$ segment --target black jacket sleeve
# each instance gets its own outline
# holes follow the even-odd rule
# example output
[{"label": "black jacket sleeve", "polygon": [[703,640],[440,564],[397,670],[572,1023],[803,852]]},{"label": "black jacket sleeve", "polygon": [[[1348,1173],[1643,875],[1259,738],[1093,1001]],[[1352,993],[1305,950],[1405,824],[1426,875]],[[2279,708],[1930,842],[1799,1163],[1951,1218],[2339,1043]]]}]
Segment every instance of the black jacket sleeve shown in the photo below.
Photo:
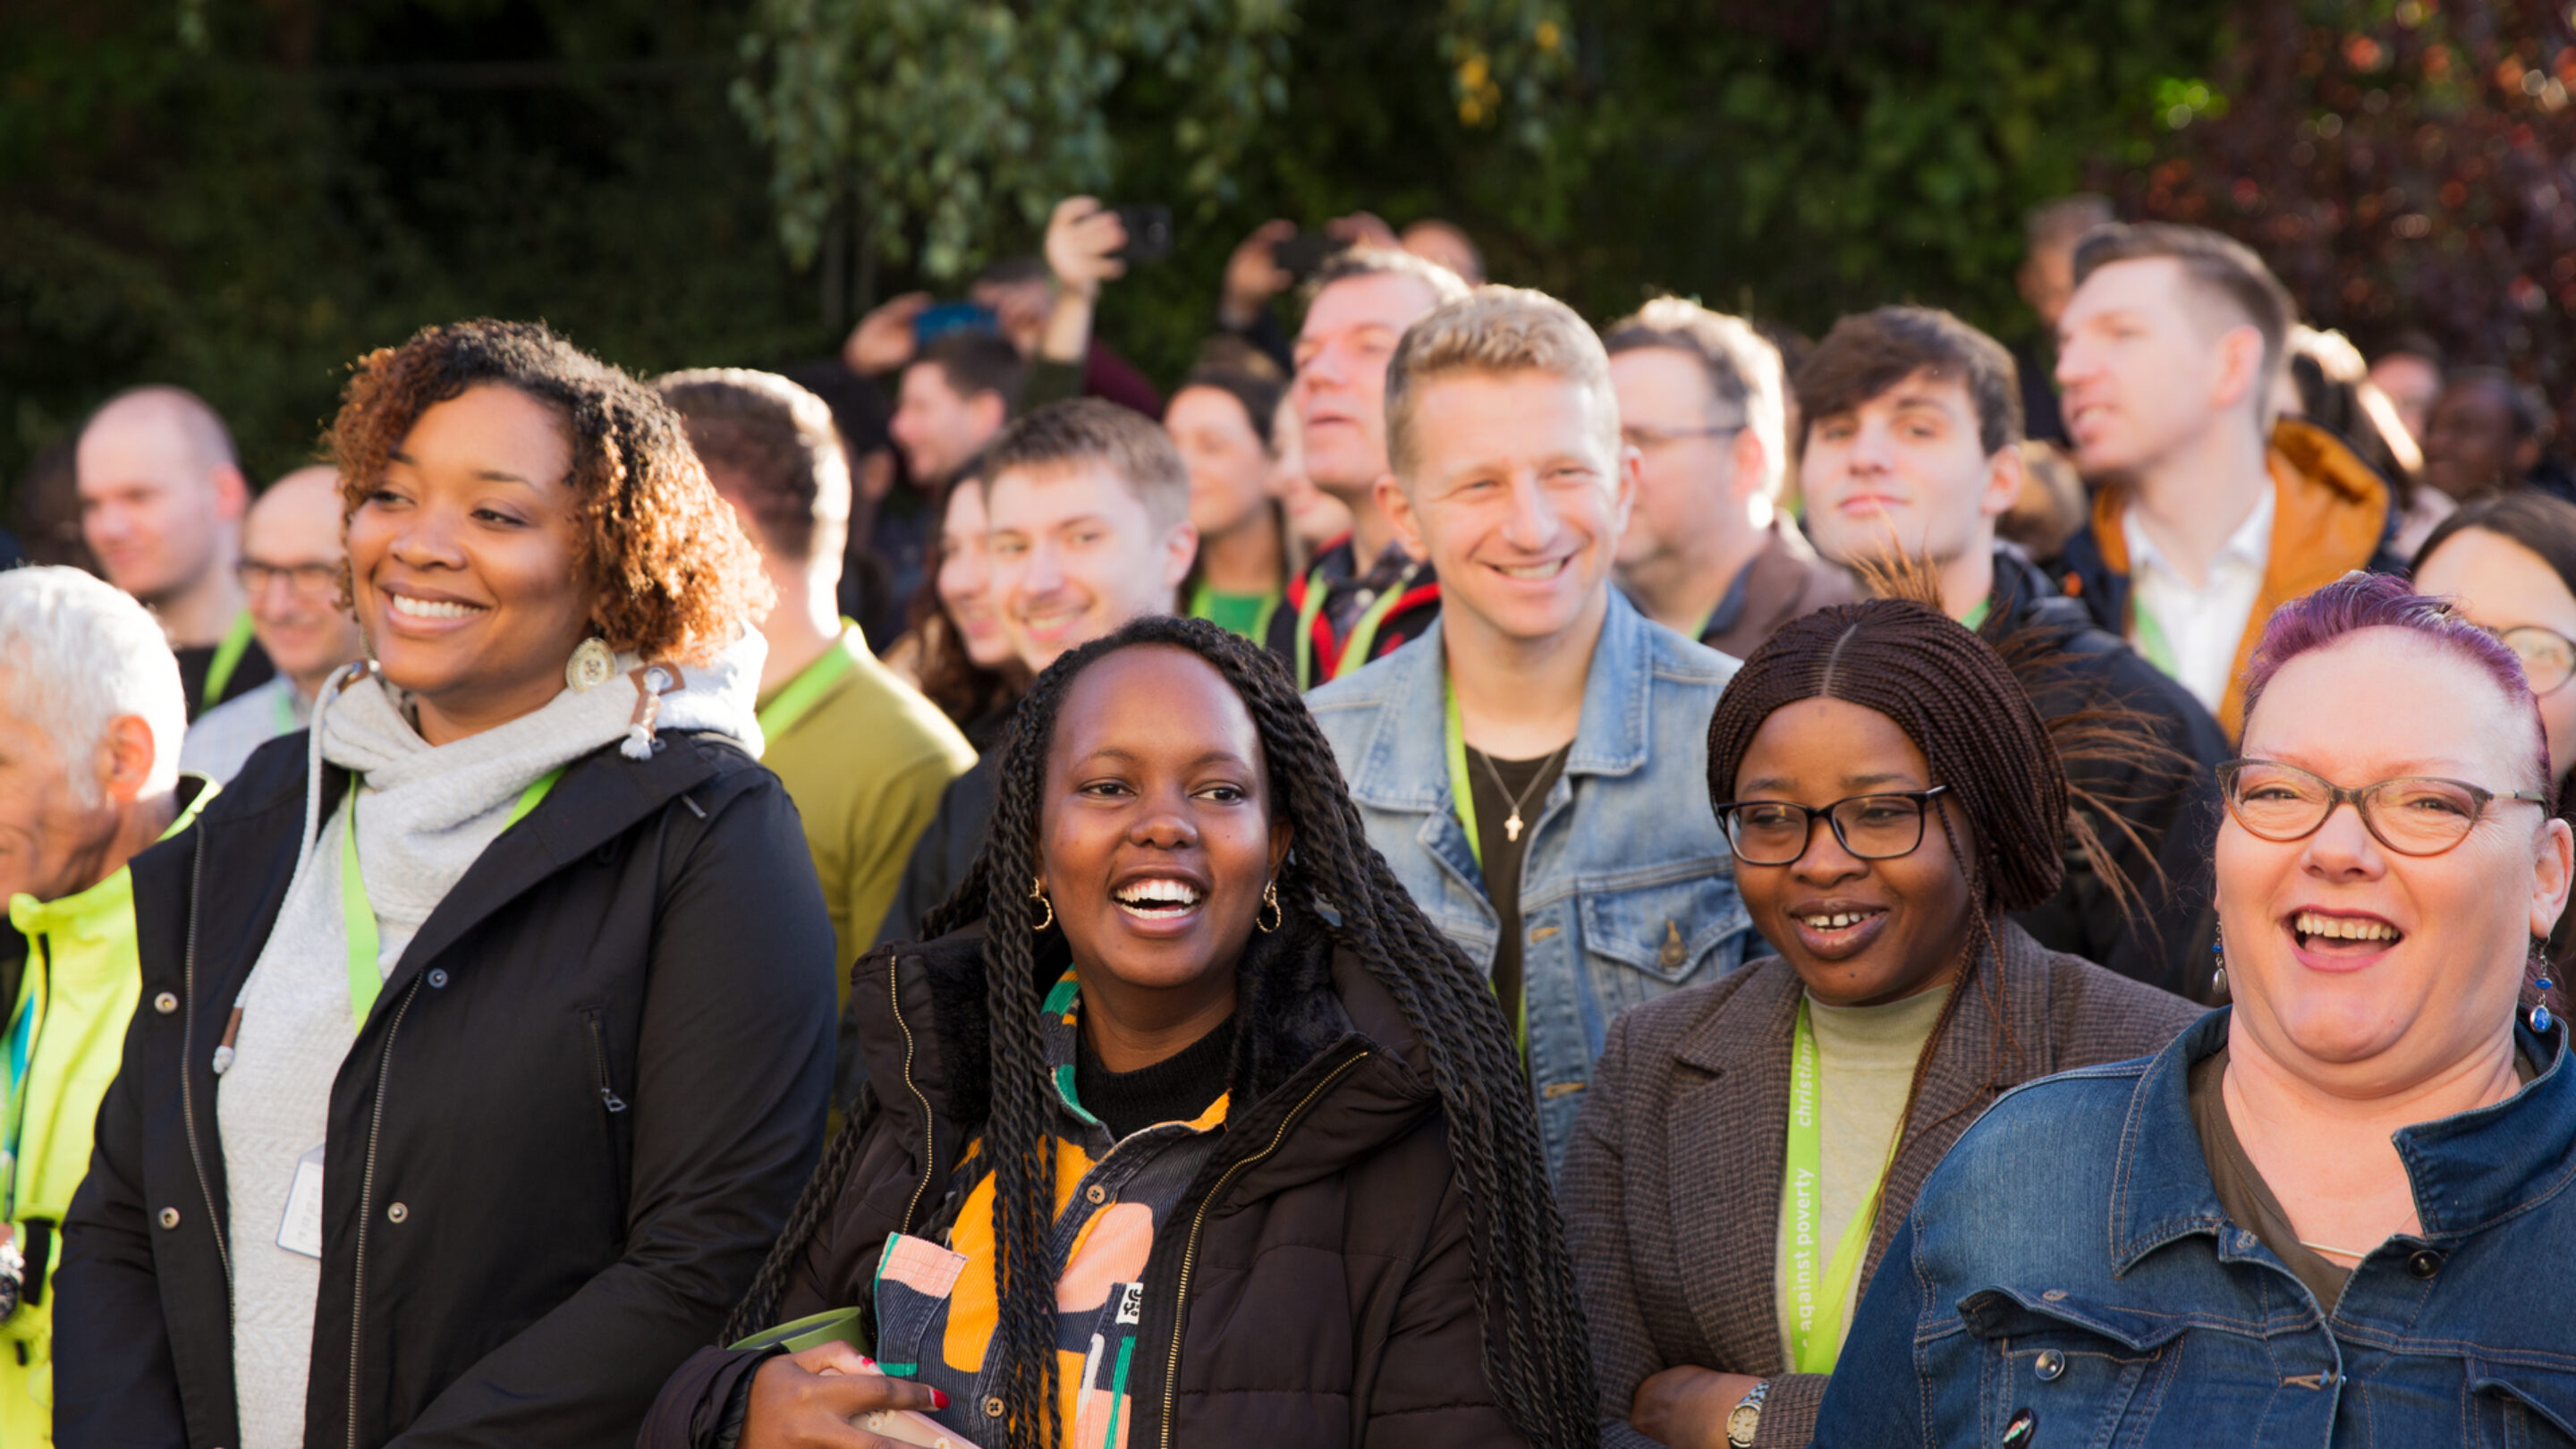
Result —
[{"label": "black jacket sleeve", "polygon": [[155,1449],[189,1442],[153,1251],[152,1228],[142,1193],[144,1117],[139,1082],[140,1039],[148,1012],[138,1012],[127,1029],[122,1068],[103,1099],[95,1130],[91,1165],[67,1213],[61,1261],[54,1280],[55,1443],[62,1449]]},{"label": "black jacket sleeve", "polygon": [[[774,776],[754,770],[736,794],[717,802],[702,833],[669,847],[684,858],[666,864],[638,1047],[625,1255],[448,1386],[394,1442],[405,1447],[600,1442],[630,1434],[674,1365],[710,1340],[762,1261],[819,1154],[831,1075],[834,942],[796,814]],[[601,1423],[561,1423],[574,1384],[573,1402],[602,1416]]]}]

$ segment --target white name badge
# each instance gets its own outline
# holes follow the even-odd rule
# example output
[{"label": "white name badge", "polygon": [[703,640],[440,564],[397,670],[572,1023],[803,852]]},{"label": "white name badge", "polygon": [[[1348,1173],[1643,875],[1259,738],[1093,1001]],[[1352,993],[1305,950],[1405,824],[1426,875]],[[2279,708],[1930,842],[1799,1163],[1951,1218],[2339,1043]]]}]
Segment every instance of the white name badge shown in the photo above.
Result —
[{"label": "white name badge", "polygon": [[318,1146],[298,1158],[276,1241],[279,1247],[293,1253],[319,1259],[323,1252],[323,1194],[325,1146]]}]

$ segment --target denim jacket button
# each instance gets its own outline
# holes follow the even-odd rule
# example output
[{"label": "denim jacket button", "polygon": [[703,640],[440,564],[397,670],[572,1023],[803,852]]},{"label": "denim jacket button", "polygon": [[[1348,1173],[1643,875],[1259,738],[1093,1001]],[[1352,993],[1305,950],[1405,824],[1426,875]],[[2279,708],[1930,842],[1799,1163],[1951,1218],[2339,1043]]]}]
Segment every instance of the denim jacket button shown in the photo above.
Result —
[{"label": "denim jacket button", "polygon": [[2064,1373],[2065,1361],[2063,1353],[2053,1348],[2039,1351],[2033,1362],[2034,1375],[2042,1382],[2052,1382]]},{"label": "denim jacket button", "polygon": [[2024,1449],[2033,1442],[2037,1416],[2028,1407],[2016,1409],[2009,1419],[1999,1442],[2003,1449]]},{"label": "denim jacket button", "polygon": [[2444,1256],[2438,1251],[2427,1248],[2417,1250],[2407,1258],[2407,1271],[2417,1279],[2432,1279],[2444,1265]]}]

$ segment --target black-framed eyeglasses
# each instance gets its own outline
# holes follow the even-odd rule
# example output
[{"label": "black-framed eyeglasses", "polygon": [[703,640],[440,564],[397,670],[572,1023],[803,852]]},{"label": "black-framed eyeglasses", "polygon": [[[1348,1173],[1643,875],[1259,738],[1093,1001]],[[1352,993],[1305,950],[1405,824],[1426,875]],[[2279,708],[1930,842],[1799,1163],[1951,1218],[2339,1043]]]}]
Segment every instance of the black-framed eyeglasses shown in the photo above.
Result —
[{"label": "black-framed eyeglasses", "polygon": [[273,580],[282,577],[288,581],[292,592],[310,597],[317,597],[337,589],[342,567],[338,564],[307,563],[291,565],[274,565],[245,559],[235,565],[236,576],[245,592],[255,597],[265,591]]},{"label": "black-framed eyeglasses", "polygon": [[2399,777],[2356,788],[2341,787],[2303,769],[2273,761],[2237,758],[2220,765],[2218,773],[2226,809],[2238,824],[2256,837],[2282,844],[2304,839],[2321,829],[2336,807],[2351,802],[2371,835],[2390,850],[2412,857],[2445,853],[2465,840],[2490,803],[2501,800],[2548,805],[2545,795],[2532,791],[2496,792],[2466,782],[2436,777]]},{"label": "black-framed eyeglasses", "polygon": [[2528,685],[2536,696],[2545,696],[2564,686],[2576,673],[2576,642],[2552,630],[2535,624],[2490,631],[2519,657],[2524,667]]},{"label": "black-framed eyeglasses", "polygon": [[1761,800],[1728,802],[1713,807],[1738,862],[1756,865],[1789,865],[1804,855],[1816,821],[1825,820],[1842,848],[1855,858],[1874,861],[1909,855],[1922,843],[1926,802],[1948,791],[1947,785],[1919,791],[1878,793],[1847,797],[1820,808],[1786,801]]}]

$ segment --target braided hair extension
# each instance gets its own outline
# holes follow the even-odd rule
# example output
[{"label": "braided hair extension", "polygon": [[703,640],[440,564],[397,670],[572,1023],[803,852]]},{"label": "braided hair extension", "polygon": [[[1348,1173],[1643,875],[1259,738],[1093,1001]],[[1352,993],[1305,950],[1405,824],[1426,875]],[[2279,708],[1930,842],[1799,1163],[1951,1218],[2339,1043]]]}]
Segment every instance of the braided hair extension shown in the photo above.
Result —
[{"label": "braided hair extension", "polygon": [[[1475,1296],[1484,1328],[1485,1374],[1513,1425],[1544,1449],[1574,1449],[1599,1442],[1589,1347],[1524,1071],[1509,1028],[1482,972],[1424,916],[1369,841],[1331,749],[1275,656],[1204,621],[1156,615],[1066,654],[1047,670],[1018,707],[998,764],[996,805],[983,850],[953,894],[925,917],[924,936],[939,936],[981,919],[989,928],[984,948],[991,1041],[991,1114],[982,1131],[995,1185],[998,1322],[990,1352],[1001,1355],[1007,1449],[1052,1449],[1057,1442],[1055,1266],[1048,1258],[1055,1157],[1046,1140],[1049,1084],[1042,1047],[1035,880],[1044,770],[1058,708],[1076,676],[1106,654],[1145,644],[1185,649],[1212,664],[1243,700],[1262,739],[1274,813],[1292,827],[1293,843],[1279,880],[1281,909],[1305,915],[1387,989],[1423,1045],[1441,1099],[1456,1182],[1468,1207]],[[847,1178],[859,1124],[854,1113],[763,1271],[761,1285],[783,1280]]]},{"label": "braided hair extension", "polygon": [[[1759,728],[1778,709],[1810,699],[1837,699],[1874,711],[1897,725],[1925,756],[1933,784],[1946,786],[1969,823],[1972,848],[1964,848],[1944,809],[1932,810],[1965,874],[1974,904],[1958,980],[1920,1054],[1903,1119],[1908,1121],[1936,1042],[1976,982],[1999,1030],[1989,1083],[2003,1086],[2004,1053],[2013,1050],[2002,971],[1984,972],[1985,958],[1999,952],[2001,915],[2043,902],[2056,890],[2066,870],[2059,845],[2070,829],[2072,799],[2059,755],[2029,696],[1999,655],[1975,633],[1920,601],[1881,598],[1819,610],[1789,623],[1753,652],[1721,696],[1708,729],[1708,786],[1712,804],[1734,799],[1736,776]],[[2097,869],[2111,869],[2095,838],[2078,836]]]}]

